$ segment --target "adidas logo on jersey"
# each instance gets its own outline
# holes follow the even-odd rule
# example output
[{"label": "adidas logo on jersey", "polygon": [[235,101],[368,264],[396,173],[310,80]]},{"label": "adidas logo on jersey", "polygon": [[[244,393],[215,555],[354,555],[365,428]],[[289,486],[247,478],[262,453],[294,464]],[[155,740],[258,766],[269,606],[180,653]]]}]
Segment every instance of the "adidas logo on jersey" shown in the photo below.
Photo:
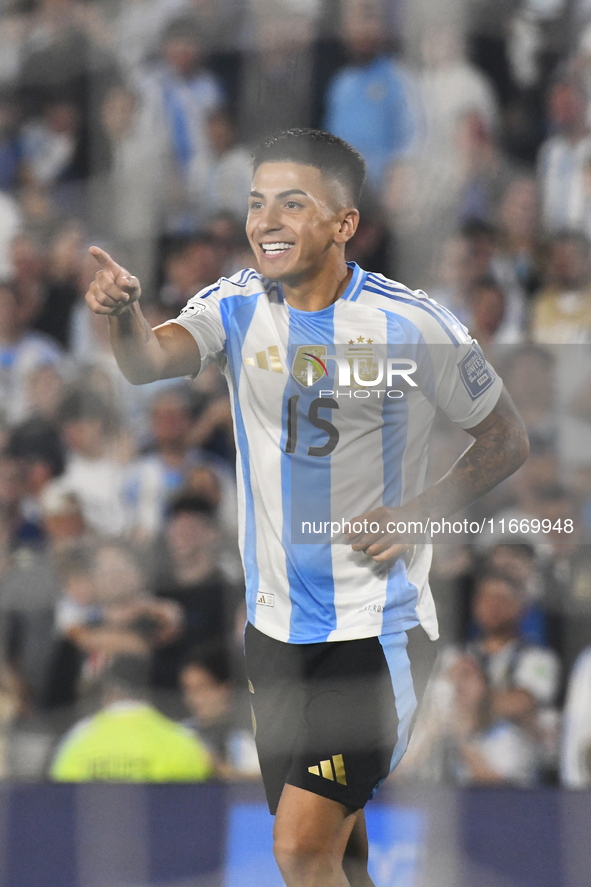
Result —
[{"label": "adidas logo on jersey", "polygon": [[268,607],[274,607],[274,593],[268,593],[258,592],[256,599],[256,604]]},{"label": "adidas logo on jersey", "polygon": [[277,345],[271,345],[267,350],[260,351],[256,353],[255,357],[244,357],[244,364],[248,366],[257,367],[266,370],[270,369],[277,373],[283,373],[283,370],[279,353],[279,349]]},{"label": "adidas logo on jersey", "polygon": [[332,759],[320,761],[319,765],[309,767],[308,772],[312,774],[332,781],[336,781],[343,785],[347,785],[344,763],[342,754],[332,755]]}]

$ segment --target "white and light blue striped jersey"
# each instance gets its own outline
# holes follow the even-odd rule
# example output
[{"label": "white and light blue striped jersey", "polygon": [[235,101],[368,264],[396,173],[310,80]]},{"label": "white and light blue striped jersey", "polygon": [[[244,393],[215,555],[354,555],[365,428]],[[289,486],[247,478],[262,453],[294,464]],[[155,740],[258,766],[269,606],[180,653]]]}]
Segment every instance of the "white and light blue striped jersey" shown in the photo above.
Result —
[{"label": "white and light blue striped jersey", "polygon": [[248,619],[262,632],[287,643],[311,643],[377,636],[406,630],[421,623],[431,638],[438,636],[437,619],[428,581],[432,547],[417,544],[389,568],[378,564],[362,552],[354,552],[338,533],[330,544],[330,523],[349,520],[382,505],[401,506],[425,488],[430,430],[437,406],[462,428],[473,428],[492,411],[503,385],[465,329],[452,314],[424,295],[351,264],[352,276],[344,295],[324,310],[307,312],[289,306],[279,285],[248,269],[195,295],[175,321],[191,332],[200,350],[203,368],[215,360],[229,382],[236,438],[240,546],[245,570]]}]

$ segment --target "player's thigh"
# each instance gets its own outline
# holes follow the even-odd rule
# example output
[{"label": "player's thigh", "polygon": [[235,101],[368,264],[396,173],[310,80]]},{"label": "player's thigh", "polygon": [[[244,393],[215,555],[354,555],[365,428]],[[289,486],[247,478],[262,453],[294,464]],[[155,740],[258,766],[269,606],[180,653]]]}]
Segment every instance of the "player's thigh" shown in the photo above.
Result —
[{"label": "player's thigh", "polygon": [[419,700],[436,654],[436,644],[430,641],[423,628],[418,626],[409,631],[387,636],[362,639],[318,646],[318,653],[307,661],[308,669],[305,676],[306,698],[303,727],[287,778],[288,783],[336,801],[353,810],[362,808],[378,786],[398,763],[407,747]]},{"label": "player's thigh", "polygon": [[398,712],[386,657],[378,637],[320,645],[308,659],[305,678],[306,700],[302,730],[287,779],[289,784],[338,802],[350,810],[356,810],[364,806],[378,783],[387,775],[398,734]]},{"label": "player's thigh", "polygon": [[286,784],[282,793],[275,820],[273,836],[275,853],[279,857],[313,857],[324,855],[342,861],[357,815],[338,802],[288,784]]},{"label": "player's thigh", "polygon": [[292,760],[298,737],[302,732],[302,723],[304,704],[304,694],[301,675],[299,650],[292,645],[282,643],[261,633],[249,623],[245,632],[245,644],[246,662],[255,737],[263,781],[271,813],[275,813]]}]

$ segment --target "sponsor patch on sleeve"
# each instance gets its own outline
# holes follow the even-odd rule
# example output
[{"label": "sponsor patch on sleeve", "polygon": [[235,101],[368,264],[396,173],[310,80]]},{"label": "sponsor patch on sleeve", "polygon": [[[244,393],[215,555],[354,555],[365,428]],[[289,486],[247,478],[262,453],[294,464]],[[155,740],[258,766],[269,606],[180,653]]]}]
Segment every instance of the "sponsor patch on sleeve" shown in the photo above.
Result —
[{"label": "sponsor patch on sleeve", "polygon": [[484,393],[493,383],[495,379],[495,375],[491,368],[487,363],[481,348],[474,342],[468,353],[460,362],[458,366],[462,380],[472,400],[474,400]]},{"label": "sponsor patch on sleeve", "polygon": [[187,317],[191,317],[196,315],[201,312],[205,311],[207,306],[205,302],[201,301],[197,301],[195,302],[191,302],[184,307],[180,312],[181,316]]}]

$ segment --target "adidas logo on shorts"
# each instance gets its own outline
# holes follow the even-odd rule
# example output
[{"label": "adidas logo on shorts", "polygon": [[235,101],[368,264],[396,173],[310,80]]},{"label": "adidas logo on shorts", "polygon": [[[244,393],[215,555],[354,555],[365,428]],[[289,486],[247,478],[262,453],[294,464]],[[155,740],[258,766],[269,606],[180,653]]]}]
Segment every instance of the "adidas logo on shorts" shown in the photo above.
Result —
[{"label": "adidas logo on shorts", "polygon": [[332,759],[320,761],[319,765],[309,767],[308,770],[311,774],[335,781],[343,785],[347,785],[344,763],[342,754],[337,755],[333,755]]}]

